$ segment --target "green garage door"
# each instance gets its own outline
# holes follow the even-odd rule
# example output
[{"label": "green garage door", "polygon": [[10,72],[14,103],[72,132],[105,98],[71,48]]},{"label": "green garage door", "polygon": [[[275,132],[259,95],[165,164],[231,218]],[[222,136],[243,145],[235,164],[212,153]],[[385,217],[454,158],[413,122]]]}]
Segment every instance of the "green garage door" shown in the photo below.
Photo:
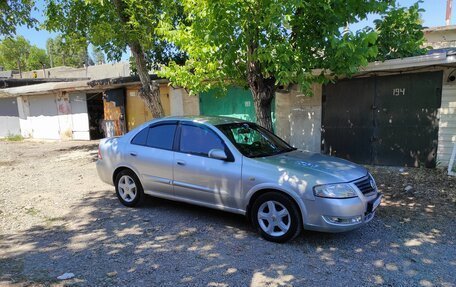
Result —
[{"label": "green garage door", "polygon": [[224,116],[233,117],[245,120],[252,121],[256,120],[255,110],[252,95],[250,91],[239,87],[230,87],[224,92],[220,89],[213,89],[207,92],[200,93],[200,111],[201,115],[214,116]]},{"label": "green garage door", "polygon": [[[213,89],[207,92],[200,93],[200,114],[208,116],[225,116],[232,117],[254,122],[256,121],[256,115],[252,95],[250,90],[238,87],[231,87],[224,91],[220,89]],[[273,99],[272,106],[272,114],[273,126],[275,126],[275,118],[274,114],[275,106],[275,102]]]}]

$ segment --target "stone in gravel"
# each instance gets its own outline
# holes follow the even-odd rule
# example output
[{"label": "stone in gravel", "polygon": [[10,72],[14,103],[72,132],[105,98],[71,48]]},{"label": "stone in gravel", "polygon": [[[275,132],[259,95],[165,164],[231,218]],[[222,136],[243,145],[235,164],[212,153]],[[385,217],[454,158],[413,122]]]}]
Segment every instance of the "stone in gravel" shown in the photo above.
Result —
[{"label": "stone in gravel", "polygon": [[109,277],[113,277],[117,276],[118,272],[117,274],[117,271],[112,271],[114,272],[108,272],[105,274]]},{"label": "stone in gravel", "polygon": [[409,185],[407,185],[404,189],[404,191],[408,193],[412,193],[413,191],[413,187]]},{"label": "stone in gravel", "polygon": [[60,280],[65,280],[70,279],[74,277],[75,277],[74,273],[65,273],[61,275],[56,278]]}]

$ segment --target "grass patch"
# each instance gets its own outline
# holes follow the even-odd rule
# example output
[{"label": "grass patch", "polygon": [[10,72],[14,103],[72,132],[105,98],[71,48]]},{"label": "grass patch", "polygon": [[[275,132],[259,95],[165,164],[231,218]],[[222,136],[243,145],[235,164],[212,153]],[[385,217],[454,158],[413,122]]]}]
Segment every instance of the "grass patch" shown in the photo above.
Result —
[{"label": "grass patch", "polygon": [[66,218],[60,217],[46,217],[48,216],[44,217],[44,220],[46,227],[52,227],[53,225],[58,223],[60,225],[64,223],[65,219]]},{"label": "grass patch", "polygon": [[19,141],[23,141],[25,139],[21,136],[23,135],[9,135],[2,139],[6,141],[11,141],[15,142]]},{"label": "grass patch", "polygon": [[40,213],[39,210],[35,209],[37,208],[31,207],[30,208],[26,208],[25,213],[31,216],[36,216]]}]

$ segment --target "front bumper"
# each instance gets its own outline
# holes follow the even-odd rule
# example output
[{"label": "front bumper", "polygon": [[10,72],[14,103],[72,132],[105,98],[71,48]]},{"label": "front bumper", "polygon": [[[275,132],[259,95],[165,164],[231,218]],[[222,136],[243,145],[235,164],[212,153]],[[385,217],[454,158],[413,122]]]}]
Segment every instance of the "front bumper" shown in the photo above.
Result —
[{"label": "front bumper", "polygon": [[314,201],[306,201],[307,214],[307,218],[304,218],[304,229],[326,232],[342,232],[352,230],[360,227],[373,219],[377,208],[380,204],[382,197],[381,193],[376,192],[369,196],[362,195],[355,198],[339,199],[324,198],[316,197]]}]

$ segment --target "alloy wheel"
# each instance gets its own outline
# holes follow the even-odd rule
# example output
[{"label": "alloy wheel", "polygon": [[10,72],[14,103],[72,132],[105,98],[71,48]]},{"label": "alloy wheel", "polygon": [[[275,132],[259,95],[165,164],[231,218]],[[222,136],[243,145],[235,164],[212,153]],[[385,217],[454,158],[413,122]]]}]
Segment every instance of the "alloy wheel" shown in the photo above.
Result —
[{"label": "alloy wheel", "polygon": [[118,186],[119,194],[124,201],[128,203],[134,201],[137,195],[137,189],[136,185],[134,181],[131,177],[127,175],[123,175],[120,179],[118,183]]},{"label": "alloy wheel", "polygon": [[271,236],[276,237],[282,236],[287,233],[290,228],[291,224],[291,219],[290,214],[286,207],[282,204],[278,202],[273,200],[269,200],[261,204],[261,206],[259,207],[257,216],[259,225],[262,230],[267,234]]}]

